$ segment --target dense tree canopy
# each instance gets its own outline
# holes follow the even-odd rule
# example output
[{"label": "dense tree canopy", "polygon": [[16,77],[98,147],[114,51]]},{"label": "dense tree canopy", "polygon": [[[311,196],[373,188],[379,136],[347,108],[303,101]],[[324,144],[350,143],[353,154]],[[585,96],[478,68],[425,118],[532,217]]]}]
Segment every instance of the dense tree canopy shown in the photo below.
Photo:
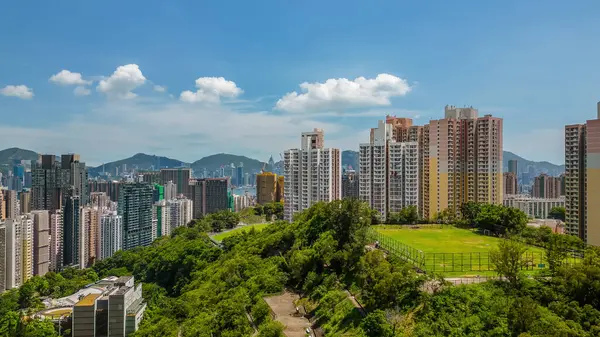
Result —
[{"label": "dense tree canopy", "polygon": [[[42,296],[58,297],[68,295],[87,284],[107,275],[135,275],[136,281],[143,282],[143,295],[149,305],[140,328],[133,336],[197,336],[216,337],[253,336],[276,337],[283,336],[284,327],[273,319],[264,297],[287,290],[301,294],[301,299],[293,304],[305,308],[317,328],[327,336],[424,336],[562,336],[589,337],[600,335],[600,252],[595,248],[587,248],[579,264],[564,263],[564,248],[582,247],[580,242],[547,230],[522,228],[522,215],[514,211],[472,203],[461,209],[461,215],[479,226],[504,226],[521,233],[504,242],[492,252],[491,263],[506,280],[459,286],[448,285],[438,277],[417,273],[412,266],[383,251],[370,247],[369,230],[375,214],[367,205],[353,199],[317,204],[297,216],[295,222],[276,221],[261,231],[246,231],[227,238],[219,248],[209,238],[207,233],[234,223],[235,217],[225,212],[194,221],[187,227],[177,228],[171,236],[158,239],[151,246],[117,253],[111,258],[100,261],[91,269],[81,270],[68,269],[59,274],[50,273],[43,277],[34,277],[18,290],[11,290],[0,295],[0,336],[57,336],[51,322],[30,320],[24,317],[40,308]],[[531,240],[544,248],[549,256],[549,272],[529,277],[521,272],[523,240]]]}]

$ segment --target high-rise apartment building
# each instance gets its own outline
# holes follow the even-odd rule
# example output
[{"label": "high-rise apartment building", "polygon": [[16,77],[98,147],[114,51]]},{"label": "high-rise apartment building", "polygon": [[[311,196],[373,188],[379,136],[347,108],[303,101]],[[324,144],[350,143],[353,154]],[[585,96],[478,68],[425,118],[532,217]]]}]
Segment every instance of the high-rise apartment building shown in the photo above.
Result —
[{"label": "high-rise apartment building", "polygon": [[271,172],[263,172],[256,175],[256,200],[257,204],[262,204],[274,202],[278,202],[282,200],[283,194],[282,196],[283,188],[282,184],[285,181],[283,176],[279,176]]},{"label": "high-rise apartment building", "polygon": [[19,195],[19,200],[20,212],[23,214],[30,213],[31,211],[31,192],[29,191],[21,191]]},{"label": "high-rise apartment building", "polygon": [[82,229],[82,217],[80,198],[77,196],[70,196],[65,199],[64,206],[62,210],[63,230],[63,266],[80,266],[82,255],[81,249],[85,242],[81,242],[82,233],[85,233],[85,229]]},{"label": "high-rise apartment building", "polygon": [[162,236],[170,235],[170,227],[168,221],[170,218],[169,213],[169,209],[166,204],[166,200],[163,199],[153,204],[152,219],[152,241]]},{"label": "high-rise apartment building", "polygon": [[118,181],[94,180],[88,181],[90,192],[104,192],[108,196],[111,201],[119,201],[120,182]]},{"label": "high-rise apartment building", "polygon": [[22,281],[21,277],[22,273],[21,263],[22,259],[22,247],[21,240],[22,232],[20,222],[15,219],[7,219],[1,227],[0,230],[0,238],[3,233],[4,238],[0,244],[4,246],[4,259],[0,261],[0,263],[3,263],[4,277],[3,276],[5,290],[15,288],[20,286]]},{"label": "high-rise apartment building", "polygon": [[569,125],[565,126],[565,193],[566,227],[567,233],[578,236],[588,244],[600,246],[600,198],[598,191],[600,187],[600,101],[597,108],[599,119],[589,120],[584,124]]},{"label": "high-rise apartment building", "polygon": [[[359,199],[368,203],[374,209],[378,211],[382,219],[386,219],[391,212],[398,212],[403,208],[409,206],[419,206],[419,150],[418,135],[416,141],[410,141],[409,131],[413,121],[405,118],[388,118],[384,121],[379,121],[378,127],[371,130],[370,141],[359,145]],[[405,140],[399,142],[395,139]]]},{"label": "high-rise apartment building", "polygon": [[95,207],[102,209],[108,207],[108,203],[110,200],[105,192],[91,192],[90,195],[90,206]]},{"label": "high-rise apartment building", "polygon": [[6,218],[17,218],[20,214],[20,209],[17,196],[17,192],[13,190],[3,190],[4,196],[5,208],[6,214]]},{"label": "high-rise apartment building", "polygon": [[177,186],[173,181],[169,181],[164,184],[164,199],[169,200],[174,199],[178,196],[177,190]]},{"label": "high-rise apartment building", "polygon": [[187,199],[183,198],[177,198],[179,199],[166,200],[166,207],[168,207],[168,215],[167,219],[168,223],[169,233],[178,227],[185,226],[193,219],[193,204],[192,200]]},{"label": "high-rise apartment building", "polygon": [[63,234],[63,216],[62,210],[54,210],[56,211],[51,211],[49,215],[50,219],[50,267],[49,265],[50,270],[56,272],[61,270],[63,265],[63,251],[64,247],[63,242],[64,239]]},{"label": "high-rise apartment building", "polygon": [[503,196],[505,197],[508,195],[513,195],[518,194],[518,188],[517,177],[516,173],[512,172],[504,172],[503,177],[503,185],[504,183]]},{"label": "high-rise apartment building", "polygon": [[19,216],[18,218],[20,222],[21,232],[21,262],[21,285],[30,279],[34,274],[34,232],[33,219],[28,216]]},{"label": "high-rise apartment building", "polygon": [[123,250],[126,250],[141,246],[147,246],[151,244],[152,240],[152,216],[153,194],[153,185],[146,183],[129,183],[121,185],[118,204],[118,213],[123,219]]},{"label": "high-rise apartment building", "polygon": [[192,190],[193,196],[192,200],[193,204],[194,212],[193,211],[194,218],[199,218],[205,215],[223,210],[229,209],[229,198],[228,193],[229,183],[229,179],[225,177],[226,178],[204,178],[193,181]]},{"label": "high-rise apartment building", "polygon": [[518,174],[518,161],[516,160],[508,160],[508,172],[510,173],[514,173],[516,177]]},{"label": "high-rise apartment building", "polygon": [[311,132],[304,132],[301,136],[301,147],[297,149],[291,149],[284,152],[284,218],[291,221],[294,214],[302,211],[321,201],[333,201],[341,198],[341,153],[339,149],[324,147],[324,133],[322,129],[315,129]]},{"label": "high-rise apartment building", "polygon": [[81,211],[82,230],[80,234],[80,245],[81,249],[80,260],[80,265],[84,268],[93,265],[97,259],[98,243],[99,239],[101,210],[95,207],[84,207]]},{"label": "high-rise apartment building", "polygon": [[111,257],[116,252],[122,249],[123,222],[123,218],[115,212],[101,214],[100,220],[100,224],[98,248],[98,259],[103,259]]},{"label": "high-rise apartment building", "polygon": [[7,264],[9,258],[7,255],[7,241],[8,239],[6,226],[3,220],[0,220],[0,293],[2,293],[9,288],[7,288],[7,276],[9,272]]},{"label": "high-rise apartment building", "polygon": [[359,199],[359,181],[358,176],[355,170],[345,170],[342,175],[342,198],[354,198]]},{"label": "high-rise apartment building", "polygon": [[191,199],[192,193],[192,189],[190,185],[190,180],[192,177],[192,172],[190,168],[168,168],[160,170],[160,180],[162,185],[164,185],[171,180],[176,185],[177,189],[177,194],[183,194],[187,198]]},{"label": "high-rise apartment building", "polygon": [[461,205],[465,202],[493,203],[498,204],[502,203],[503,184],[502,179],[502,133],[503,123],[502,119],[487,115],[478,118],[478,110],[471,107],[465,108],[457,108],[453,106],[445,106],[445,119],[430,121],[424,129],[424,138],[429,145],[425,150],[425,178],[428,186],[424,190],[424,199],[428,201],[424,216],[431,219],[438,213],[446,209],[458,214]]},{"label": "high-rise apartment building", "polygon": [[534,178],[531,195],[536,198],[543,198],[554,199],[558,198],[563,195],[561,186],[562,182],[560,177],[553,177],[544,173]]},{"label": "high-rise apartment building", "polygon": [[6,204],[4,198],[4,194],[2,190],[0,188],[0,221],[2,221],[6,219]]},{"label": "high-rise apartment building", "polygon": [[88,177],[87,169],[84,162],[80,162],[80,157],[76,154],[61,155],[61,160],[57,161],[55,155],[41,155],[37,162],[32,163],[32,169],[31,208],[34,210],[52,210],[61,209],[63,198],[67,198],[70,196],[80,196],[81,204],[85,205],[88,201],[89,196]]},{"label": "high-rise apartment building", "polygon": [[33,221],[33,275],[39,276],[43,276],[49,271],[50,259],[50,218],[48,210],[37,210],[29,214]]}]

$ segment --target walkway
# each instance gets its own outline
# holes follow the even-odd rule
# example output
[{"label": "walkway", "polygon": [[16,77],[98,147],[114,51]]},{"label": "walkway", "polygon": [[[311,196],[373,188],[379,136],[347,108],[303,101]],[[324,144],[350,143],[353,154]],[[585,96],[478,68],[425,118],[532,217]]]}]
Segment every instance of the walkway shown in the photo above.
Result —
[{"label": "walkway", "polygon": [[296,313],[296,307],[294,302],[299,299],[298,295],[286,291],[283,294],[274,296],[266,297],[264,299],[271,309],[275,316],[274,318],[285,326],[284,334],[288,337],[306,337],[306,328],[310,328],[311,325],[308,319],[301,315]]}]

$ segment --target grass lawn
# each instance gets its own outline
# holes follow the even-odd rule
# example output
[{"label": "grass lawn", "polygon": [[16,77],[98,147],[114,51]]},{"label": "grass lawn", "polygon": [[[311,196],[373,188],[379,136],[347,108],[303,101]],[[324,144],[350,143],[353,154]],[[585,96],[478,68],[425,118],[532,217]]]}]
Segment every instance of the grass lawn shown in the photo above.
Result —
[{"label": "grass lawn", "polygon": [[255,228],[258,232],[271,224],[267,224],[263,223],[261,224],[256,224],[239,227],[229,231],[220,233],[213,236],[212,238],[216,240],[217,241],[221,241],[224,239],[237,233],[241,233],[241,232],[250,230],[251,228]]},{"label": "grass lawn", "polygon": [[[406,257],[425,270],[443,274],[447,276],[478,275],[488,275],[493,274],[489,257],[489,251],[497,246],[500,238],[481,235],[474,231],[447,226],[442,227],[434,226],[426,226],[418,228],[388,226],[375,226],[377,232],[383,235],[381,242],[382,247],[396,253]],[[537,270],[539,264],[545,263],[542,249],[537,247],[529,246],[524,256],[529,262],[529,270]]]}]

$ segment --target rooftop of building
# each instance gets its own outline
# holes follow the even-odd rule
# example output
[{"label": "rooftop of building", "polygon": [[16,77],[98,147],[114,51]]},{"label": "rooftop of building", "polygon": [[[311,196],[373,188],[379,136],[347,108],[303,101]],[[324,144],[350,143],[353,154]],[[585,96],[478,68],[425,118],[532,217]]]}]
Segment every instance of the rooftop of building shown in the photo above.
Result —
[{"label": "rooftop of building", "polygon": [[76,307],[90,306],[94,305],[96,299],[102,296],[102,294],[92,293],[94,294],[89,294],[85,296],[85,297],[75,304]]}]

